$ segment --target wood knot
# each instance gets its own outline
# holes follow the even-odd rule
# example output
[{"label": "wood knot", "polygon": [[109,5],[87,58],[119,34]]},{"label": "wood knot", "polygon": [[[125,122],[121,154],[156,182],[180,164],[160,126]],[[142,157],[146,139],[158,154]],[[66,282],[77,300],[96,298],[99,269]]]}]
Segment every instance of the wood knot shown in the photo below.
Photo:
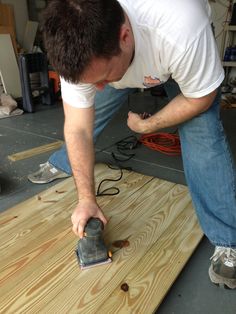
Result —
[{"label": "wood knot", "polygon": [[129,288],[128,284],[127,283],[123,283],[121,286],[121,290],[125,291],[123,292],[128,292]]},{"label": "wood knot", "polygon": [[119,248],[128,247],[130,244],[128,240],[118,240],[114,242],[113,241],[112,245],[117,248]]}]

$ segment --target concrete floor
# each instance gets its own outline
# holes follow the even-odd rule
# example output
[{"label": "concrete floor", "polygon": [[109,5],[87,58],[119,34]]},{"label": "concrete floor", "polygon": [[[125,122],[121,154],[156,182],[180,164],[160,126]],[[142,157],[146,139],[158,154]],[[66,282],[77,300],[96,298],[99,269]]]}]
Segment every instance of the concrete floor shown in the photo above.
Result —
[{"label": "concrete floor", "polygon": [[[45,106],[37,106],[35,113],[0,120],[0,156],[1,160],[0,169],[0,182],[1,186],[0,201],[0,211],[6,210],[16,204],[48,188],[57,182],[44,185],[31,184],[27,179],[27,174],[36,170],[39,164],[45,162],[52,152],[41,154],[31,158],[11,163],[6,156],[11,154],[63,139],[63,108],[59,104],[51,107]],[[236,314],[236,298],[235,291],[221,289],[213,285],[208,278],[209,259],[213,251],[213,247],[206,238],[204,238],[163,301],[157,312],[159,314],[232,314]],[[165,99],[161,100],[144,93],[144,94],[133,95],[130,99],[129,104],[125,104],[122,110],[106,128],[97,141],[96,148],[98,161],[112,162],[111,152],[117,153],[115,142],[133,133],[126,126],[127,110],[134,108],[141,111],[144,104],[146,112],[148,103],[150,113],[157,110],[165,103]],[[170,157],[150,150],[144,147],[139,147],[134,150],[135,155],[132,160],[122,164],[142,173],[155,176],[175,182],[185,184],[181,157]],[[233,155],[236,156],[236,109],[226,109],[222,113],[223,122],[232,147]],[[174,131],[173,128],[167,131]]]}]

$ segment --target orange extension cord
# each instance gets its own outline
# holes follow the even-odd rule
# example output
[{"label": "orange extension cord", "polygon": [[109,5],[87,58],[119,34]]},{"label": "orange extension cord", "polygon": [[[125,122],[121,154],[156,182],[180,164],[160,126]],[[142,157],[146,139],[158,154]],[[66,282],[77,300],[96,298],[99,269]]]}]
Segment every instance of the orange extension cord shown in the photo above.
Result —
[{"label": "orange extension cord", "polygon": [[180,155],[181,153],[181,148],[179,136],[177,134],[169,133],[155,133],[151,134],[145,134],[140,137],[139,142],[151,149],[158,151],[165,154],[173,156]]}]

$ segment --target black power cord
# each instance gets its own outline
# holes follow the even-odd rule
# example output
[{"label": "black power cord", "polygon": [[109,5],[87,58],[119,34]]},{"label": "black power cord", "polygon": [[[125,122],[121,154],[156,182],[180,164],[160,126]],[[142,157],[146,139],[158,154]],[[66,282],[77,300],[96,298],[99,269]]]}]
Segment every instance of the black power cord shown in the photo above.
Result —
[{"label": "black power cord", "polygon": [[135,149],[140,144],[136,136],[132,135],[131,136],[127,136],[127,137],[115,143],[117,149],[119,153],[125,157],[127,157],[121,159],[116,156],[115,153],[112,152],[112,156],[115,161],[120,162],[124,162],[129,160],[135,156],[135,154],[133,153],[129,153],[129,154],[125,151]]},{"label": "black power cord", "polygon": [[[104,179],[100,182],[98,186],[96,195],[97,197],[102,196],[109,196],[107,195],[113,196],[119,194],[120,190],[118,189],[120,188],[114,187],[107,188],[101,191],[100,192],[101,187],[104,182],[115,182],[121,180],[121,179],[123,176],[123,172],[121,168],[112,168],[112,166],[108,164],[107,165],[110,169],[117,170],[119,169],[120,171],[120,176],[116,179]],[[115,192],[111,192],[109,193],[107,192],[112,190],[115,190]]]},{"label": "black power cord", "polygon": [[[108,164],[106,165],[111,169],[116,170],[120,169],[120,176],[116,179],[103,179],[99,184],[97,190],[96,196],[101,196],[116,195],[120,192],[119,188],[115,187],[111,187],[101,191],[101,187],[104,182],[115,182],[120,180],[123,176],[123,169],[130,170],[128,171],[133,170],[130,168],[122,166],[118,163],[127,161],[134,157],[136,155],[133,153],[129,154],[125,151],[134,149],[140,144],[136,136],[132,135],[128,136],[121,140],[115,143],[117,149],[120,154],[125,157],[121,159],[116,156],[114,152],[111,153],[111,155],[114,160],[116,164],[115,168]],[[115,192],[107,192],[113,190]]]}]

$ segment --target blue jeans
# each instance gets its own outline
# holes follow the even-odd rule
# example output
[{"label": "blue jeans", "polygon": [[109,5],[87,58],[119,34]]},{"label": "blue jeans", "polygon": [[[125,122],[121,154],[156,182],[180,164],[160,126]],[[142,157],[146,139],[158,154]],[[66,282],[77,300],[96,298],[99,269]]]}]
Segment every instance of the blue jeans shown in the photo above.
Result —
[{"label": "blue jeans", "polygon": [[[236,248],[236,172],[234,162],[230,150],[219,116],[220,93],[219,92],[211,107],[205,112],[179,126],[179,133],[181,141],[182,155],[186,179],[197,215],[203,231],[213,245]],[[95,99],[96,119],[94,135],[95,141],[97,136],[103,129],[127,98],[130,93],[134,92],[134,89],[116,90],[108,86],[102,92],[98,92]],[[65,146],[63,148],[52,155],[49,160],[53,165],[70,174],[71,172]],[[180,92],[176,83],[172,81],[168,81],[164,86],[170,99],[174,97]]]}]

